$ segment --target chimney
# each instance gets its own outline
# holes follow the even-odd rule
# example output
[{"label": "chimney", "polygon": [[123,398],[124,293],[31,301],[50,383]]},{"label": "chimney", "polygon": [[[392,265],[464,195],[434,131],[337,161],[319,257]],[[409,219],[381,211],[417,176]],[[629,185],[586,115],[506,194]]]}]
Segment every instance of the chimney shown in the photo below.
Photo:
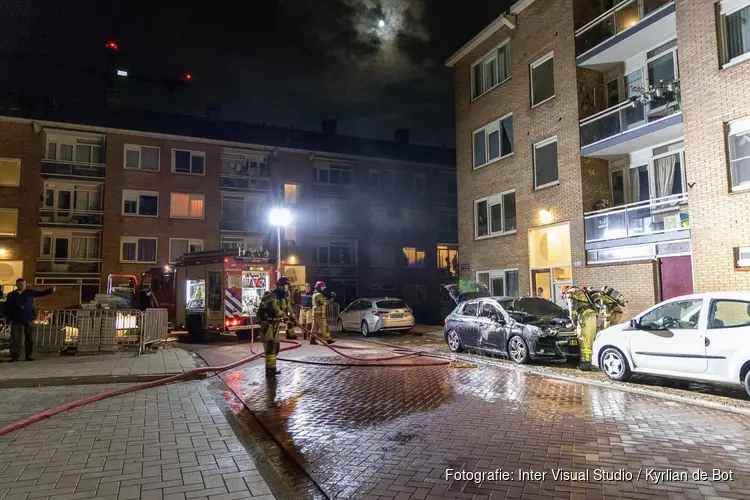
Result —
[{"label": "chimney", "polygon": [[410,141],[410,129],[402,129],[395,130],[394,135],[394,141],[400,144],[408,144]]},{"label": "chimney", "polygon": [[206,105],[206,117],[212,121],[216,121],[220,119],[221,113],[221,104],[216,102],[208,102]]},{"label": "chimney", "polygon": [[321,124],[321,128],[323,133],[333,135],[337,133],[337,120],[329,118],[323,120]]}]

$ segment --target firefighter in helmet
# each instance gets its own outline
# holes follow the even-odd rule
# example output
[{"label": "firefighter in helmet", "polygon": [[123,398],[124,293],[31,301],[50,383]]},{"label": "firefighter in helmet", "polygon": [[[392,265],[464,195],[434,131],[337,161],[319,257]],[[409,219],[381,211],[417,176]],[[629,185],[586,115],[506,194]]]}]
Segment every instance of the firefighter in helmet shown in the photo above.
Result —
[{"label": "firefighter in helmet", "polygon": [[283,321],[287,324],[287,338],[296,339],[293,329],[296,322],[289,295],[289,280],[285,277],[281,277],[277,282],[274,289],[264,294],[257,313],[260,320],[260,325],[263,338],[263,344],[265,356],[265,363],[266,377],[274,377],[281,372],[276,369],[276,361],[280,348],[280,326]]},{"label": "firefighter in helmet", "polygon": [[562,291],[570,313],[571,320],[576,327],[580,348],[580,361],[579,368],[583,371],[590,371],[593,348],[593,343],[595,339],[597,327],[597,310],[586,289],[573,286],[565,286]]},{"label": "firefighter in helmet", "polygon": [[[335,343],[328,329],[327,318],[328,299],[325,297],[324,292],[326,285],[322,280],[315,283],[315,288],[312,299],[313,325],[310,343],[312,345],[318,344],[314,335],[319,335],[329,344]],[[335,299],[335,293],[332,293],[330,298]]]},{"label": "firefighter in helmet", "polygon": [[602,289],[591,294],[591,298],[599,310],[601,316],[600,320],[602,330],[610,326],[619,324],[623,315],[623,308],[627,305],[623,295],[608,286],[604,286]]}]

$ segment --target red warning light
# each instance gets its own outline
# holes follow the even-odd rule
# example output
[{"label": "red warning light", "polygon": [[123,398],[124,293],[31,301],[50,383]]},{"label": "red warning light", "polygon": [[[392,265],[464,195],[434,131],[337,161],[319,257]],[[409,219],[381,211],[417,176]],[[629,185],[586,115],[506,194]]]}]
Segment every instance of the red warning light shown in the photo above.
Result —
[{"label": "red warning light", "polygon": [[106,46],[107,49],[114,51],[118,51],[118,46],[116,42],[112,41],[108,41],[105,46]]},{"label": "red warning light", "polygon": [[183,79],[188,82],[192,80],[193,77],[191,73],[186,73],[183,75]]}]

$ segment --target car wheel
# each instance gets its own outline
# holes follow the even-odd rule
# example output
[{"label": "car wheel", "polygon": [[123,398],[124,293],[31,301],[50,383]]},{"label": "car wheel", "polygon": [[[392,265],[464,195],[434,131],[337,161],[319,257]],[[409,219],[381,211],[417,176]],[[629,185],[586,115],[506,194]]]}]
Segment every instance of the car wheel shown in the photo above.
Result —
[{"label": "car wheel", "polygon": [[366,321],[362,321],[361,326],[361,330],[360,330],[363,336],[365,337],[369,336],[370,332],[369,327]]},{"label": "car wheel", "polygon": [[744,379],[744,386],[749,396],[750,394],[750,372],[749,370]]},{"label": "car wheel", "polygon": [[609,347],[600,355],[600,367],[607,377],[616,381],[625,381],[631,377],[631,371],[628,362],[625,356],[620,350],[613,347]]},{"label": "car wheel", "polygon": [[342,320],[339,319],[337,323],[338,329],[338,330],[340,333],[344,333],[345,331]]},{"label": "car wheel", "polygon": [[463,352],[464,349],[461,343],[459,335],[455,330],[450,330],[446,336],[446,340],[450,350],[453,352],[458,353]]},{"label": "car wheel", "polygon": [[515,335],[510,340],[508,344],[508,353],[511,360],[518,364],[524,364],[529,362],[530,358],[528,347],[524,339],[517,335]]}]

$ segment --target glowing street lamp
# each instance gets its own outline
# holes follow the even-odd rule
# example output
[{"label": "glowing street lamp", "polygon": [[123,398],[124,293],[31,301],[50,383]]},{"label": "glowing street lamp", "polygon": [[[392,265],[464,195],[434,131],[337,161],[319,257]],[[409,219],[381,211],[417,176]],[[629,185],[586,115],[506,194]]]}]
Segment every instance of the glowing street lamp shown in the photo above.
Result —
[{"label": "glowing street lamp", "polygon": [[270,211],[269,218],[270,225],[276,226],[277,230],[277,281],[281,276],[281,228],[290,225],[292,218],[291,212],[287,209],[283,208],[275,208]]},{"label": "glowing street lamp", "polygon": [[383,28],[385,27],[385,21],[382,19],[378,21],[378,27]]}]

